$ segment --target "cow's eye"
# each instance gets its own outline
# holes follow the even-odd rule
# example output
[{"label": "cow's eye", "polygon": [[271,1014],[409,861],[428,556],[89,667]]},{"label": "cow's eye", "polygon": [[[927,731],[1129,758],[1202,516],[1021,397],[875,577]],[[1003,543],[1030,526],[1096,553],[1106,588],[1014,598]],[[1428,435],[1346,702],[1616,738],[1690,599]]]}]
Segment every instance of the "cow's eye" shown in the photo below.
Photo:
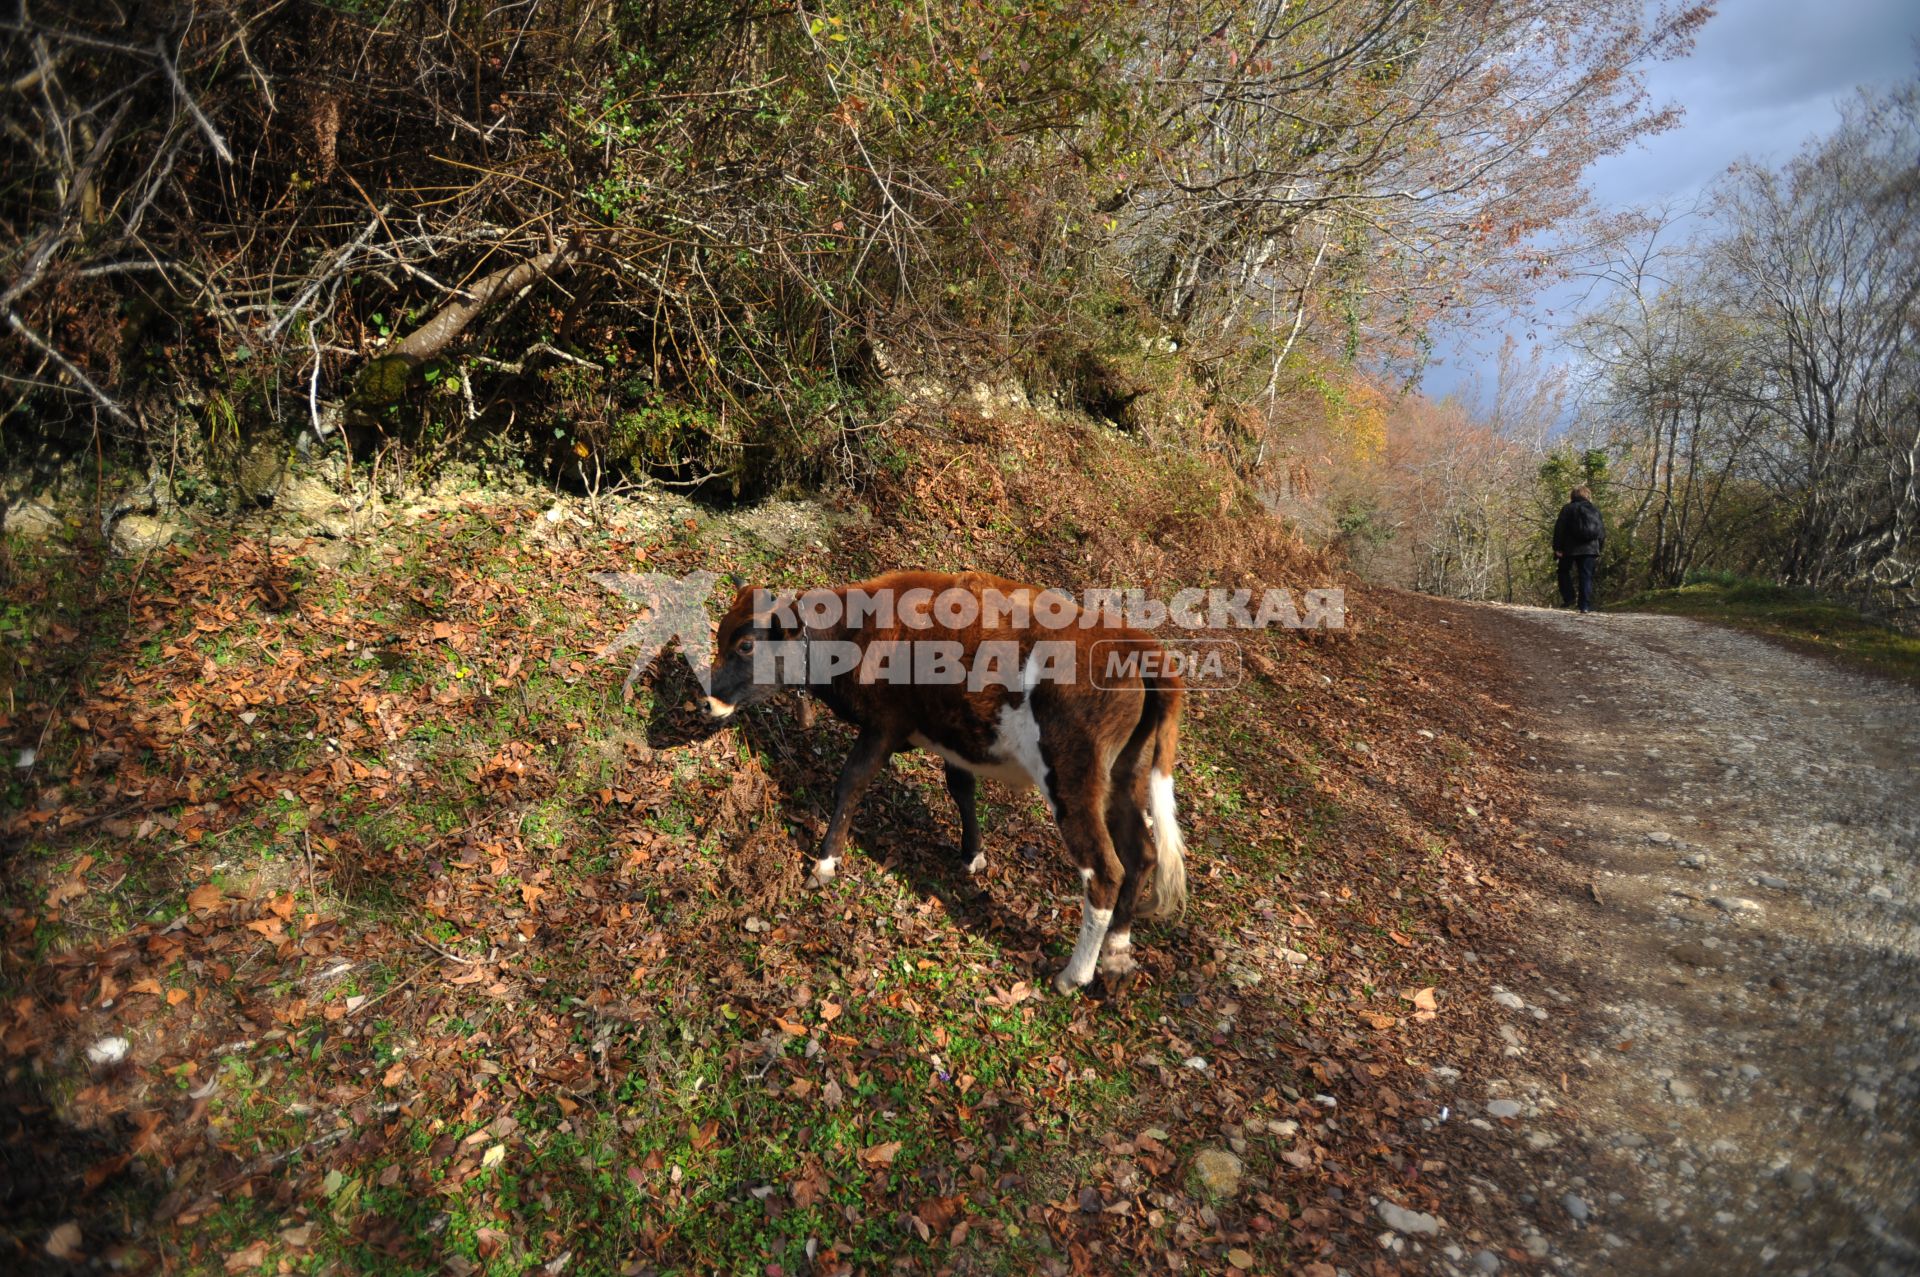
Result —
[{"label": "cow's eye", "polygon": [[736,654],[744,656],[752,653],[754,646],[754,640],[750,637],[740,639],[736,646]]}]

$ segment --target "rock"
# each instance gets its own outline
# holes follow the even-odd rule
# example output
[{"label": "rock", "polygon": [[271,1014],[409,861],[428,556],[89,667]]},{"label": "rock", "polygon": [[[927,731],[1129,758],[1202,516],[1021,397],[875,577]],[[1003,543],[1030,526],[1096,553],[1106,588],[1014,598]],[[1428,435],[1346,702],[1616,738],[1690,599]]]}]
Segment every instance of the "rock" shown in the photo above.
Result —
[{"label": "rock", "polygon": [[1649,832],[1646,836],[1646,840],[1651,843],[1662,845],[1670,844],[1674,842],[1673,836],[1669,833],[1663,831]]},{"label": "rock", "polygon": [[1767,873],[1757,873],[1754,880],[1759,885],[1774,890],[1787,890],[1790,886],[1789,882],[1783,878]]},{"label": "rock", "polygon": [[1787,1178],[1788,1187],[1793,1191],[1800,1194],[1810,1193],[1814,1190],[1816,1183],[1812,1175],[1806,1171],[1797,1169],[1791,1172]]},{"label": "rock", "polygon": [[62,530],[62,522],[57,514],[43,502],[35,500],[8,507],[5,513],[4,530],[6,534],[34,541],[50,540]]},{"label": "rock", "polygon": [[1537,1259],[1544,1259],[1550,1252],[1550,1245],[1544,1237],[1537,1233],[1530,1233],[1523,1240],[1523,1247],[1530,1255]]},{"label": "rock", "polygon": [[1750,1082],[1758,1080],[1762,1075],[1762,1070],[1751,1063],[1744,1063],[1739,1066],[1738,1072],[1743,1079]]},{"label": "rock", "polygon": [[1571,1218],[1580,1223],[1586,1223],[1590,1217],[1590,1208],[1584,1199],[1576,1194],[1569,1192],[1562,1196],[1560,1200],[1561,1206]]},{"label": "rock", "polygon": [[299,520],[315,523],[327,523],[329,516],[339,516],[346,508],[344,500],[327,484],[315,476],[304,474],[295,474],[286,477],[273,493],[273,505],[275,510]]},{"label": "rock", "polygon": [[1502,1265],[1499,1257],[1489,1250],[1483,1249],[1476,1252],[1471,1261],[1475,1270],[1480,1273],[1487,1274],[1496,1274]]},{"label": "rock", "polygon": [[1866,893],[1870,899],[1891,902],[1894,898],[1892,890],[1883,884],[1876,884],[1868,889]]},{"label": "rock", "polygon": [[1492,996],[1495,1003],[1502,1007],[1513,1010],[1522,1010],[1525,1006],[1524,1000],[1517,995],[1503,989],[1499,989],[1494,992]]},{"label": "rock", "polygon": [[1707,858],[1704,854],[1695,852],[1682,856],[1678,862],[1681,867],[1698,870],[1705,869],[1708,863]]},{"label": "rock", "polygon": [[1523,1107],[1516,1101],[1509,1099],[1494,1099],[1487,1104],[1486,1109],[1489,1116],[1496,1118],[1513,1118],[1519,1116]]},{"label": "rock", "polygon": [[125,1058],[130,1049],[130,1042],[126,1038],[118,1036],[109,1036],[98,1040],[87,1047],[85,1053],[88,1061],[98,1067],[103,1067],[118,1063]]},{"label": "rock", "polygon": [[1878,1094],[1864,1087],[1854,1085],[1846,1093],[1846,1101],[1849,1108],[1862,1115],[1871,1115],[1877,1110]]},{"label": "rock", "polygon": [[354,554],[354,546],[350,541],[330,538],[318,538],[301,550],[300,557],[317,566],[330,570],[339,570]]},{"label": "rock", "polygon": [[1279,950],[1279,955],[1282,960],[1291,965],[1304,965],[1310,961],[1310,957],[1306,953],[1282,946]]},{"label": "rock", "polygon": [[1730,914],[1751,913],[1760,912],[1762,907],[1756,902],[1742,897],[1712,896],[1708,901],[1712,906]]},{"label": "rock", "polygon": [[1696,1099],[1698,1095],[1698,1089],[1696,1085],[1678,1078],[1669,1078],[1666,1084],[1668,1090],[1673,1099],[1677,1101],[1686,1102]]},{"label": "rock", "polygon": [[175,525],[157,517],[140,514],[126,514],[114,523],[110,540],[115,553],[128,557],[149,553],[163,547],[173,539],[178,530]]},{"label": "rock", "polygon": [[1230,1199],[1238,1194],[1243,1173],[1243,1165],[1239,1157],[1224,1149],[1206,1148],[1196,1154],[1192,1163],[1193,1175],[1210,1196],[1220,1199]]},{"label": "rock", "polygon": [[1723,959],[1716,953],[1697,942],[1685,942],[1670,947],[1666,952],[1671,959],[1682,964],[1698,968],[1720,968],[1723,964]]},{"label": "rock", "polygon": [[1437,1235],[1441,1227],[1440,1221],[1432,1215],[1407,1209],[1384,1199],[1378,1203],[1377,1212],[1384,1223],[1395,1232],[1406,1235]]}]

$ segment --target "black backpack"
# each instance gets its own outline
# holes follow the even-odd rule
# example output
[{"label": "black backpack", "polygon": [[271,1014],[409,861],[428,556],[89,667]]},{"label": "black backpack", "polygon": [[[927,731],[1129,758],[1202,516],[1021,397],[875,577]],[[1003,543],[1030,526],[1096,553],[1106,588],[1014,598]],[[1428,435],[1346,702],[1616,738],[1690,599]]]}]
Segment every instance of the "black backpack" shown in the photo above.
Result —
[{"label": "black backpack", "polygon": [[1574,503],[1571,530],[1573,534],[1572,539],[1575,543],[1590,543],[1602,541],[1604,535],[1604,526],[1600,513],[1593,504],[1583,501]]}]

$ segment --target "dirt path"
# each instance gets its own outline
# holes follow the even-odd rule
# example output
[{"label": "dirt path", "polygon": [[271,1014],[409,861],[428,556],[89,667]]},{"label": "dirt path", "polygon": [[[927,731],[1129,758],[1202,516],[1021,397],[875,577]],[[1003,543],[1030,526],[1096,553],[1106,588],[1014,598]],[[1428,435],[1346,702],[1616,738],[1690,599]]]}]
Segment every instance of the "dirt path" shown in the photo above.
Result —
[{"label": "dirt path", "polygon": [[[1546,868],[1535,886],[1535,952],[1543,987],[1511,986],[1518,1002],[1506,1039],[1518,1112],[1481,1103],[1515,1138],[1497,1197],[1534,1254],[1553,1270],[1582,1273],[1914,1274],[1920,1271],[1920,695],[1727,629],[1656,615],[1579,616],[1534,608],[1462,608],[1466,624],[1508,653],[1518,674],[1512,697],[1546,798],[1533,831]],[[1565,1038],[1565,1080],[1549,1074],[1553,1037]]]}]

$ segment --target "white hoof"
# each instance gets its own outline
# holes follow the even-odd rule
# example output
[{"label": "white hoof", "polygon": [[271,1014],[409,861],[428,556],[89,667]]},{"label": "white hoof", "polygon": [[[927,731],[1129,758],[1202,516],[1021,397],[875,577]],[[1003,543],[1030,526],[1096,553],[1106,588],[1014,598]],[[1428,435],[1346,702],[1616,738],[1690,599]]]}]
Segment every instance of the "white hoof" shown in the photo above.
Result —
[{"label": "white hoof", "polygon": [[1098,971],[1104,976],[1115,977],[1135,971],[1138,966],[1130,951],[1123,949],[1109,951],[1103,955],[1098,965]]},{"label": "white hoof", "polygon": [[1063,970],[1054,977],[1052,982],[1056,993],[1066,996],[1074,995],[1086,985],[1087,981],[1075,981],[1067,970]]},{"label": "white hoof", "polygon": [[824,887],[834,879],[837,874],[838,865],[837,858],[827,857],[816,861],[806,883],[807,887]]},{"label": "white hoof", "polygon": [[980,852],[966,865],[966,873],[976,876],[981,874],[986,870],[987,858],[984,852]]}]

